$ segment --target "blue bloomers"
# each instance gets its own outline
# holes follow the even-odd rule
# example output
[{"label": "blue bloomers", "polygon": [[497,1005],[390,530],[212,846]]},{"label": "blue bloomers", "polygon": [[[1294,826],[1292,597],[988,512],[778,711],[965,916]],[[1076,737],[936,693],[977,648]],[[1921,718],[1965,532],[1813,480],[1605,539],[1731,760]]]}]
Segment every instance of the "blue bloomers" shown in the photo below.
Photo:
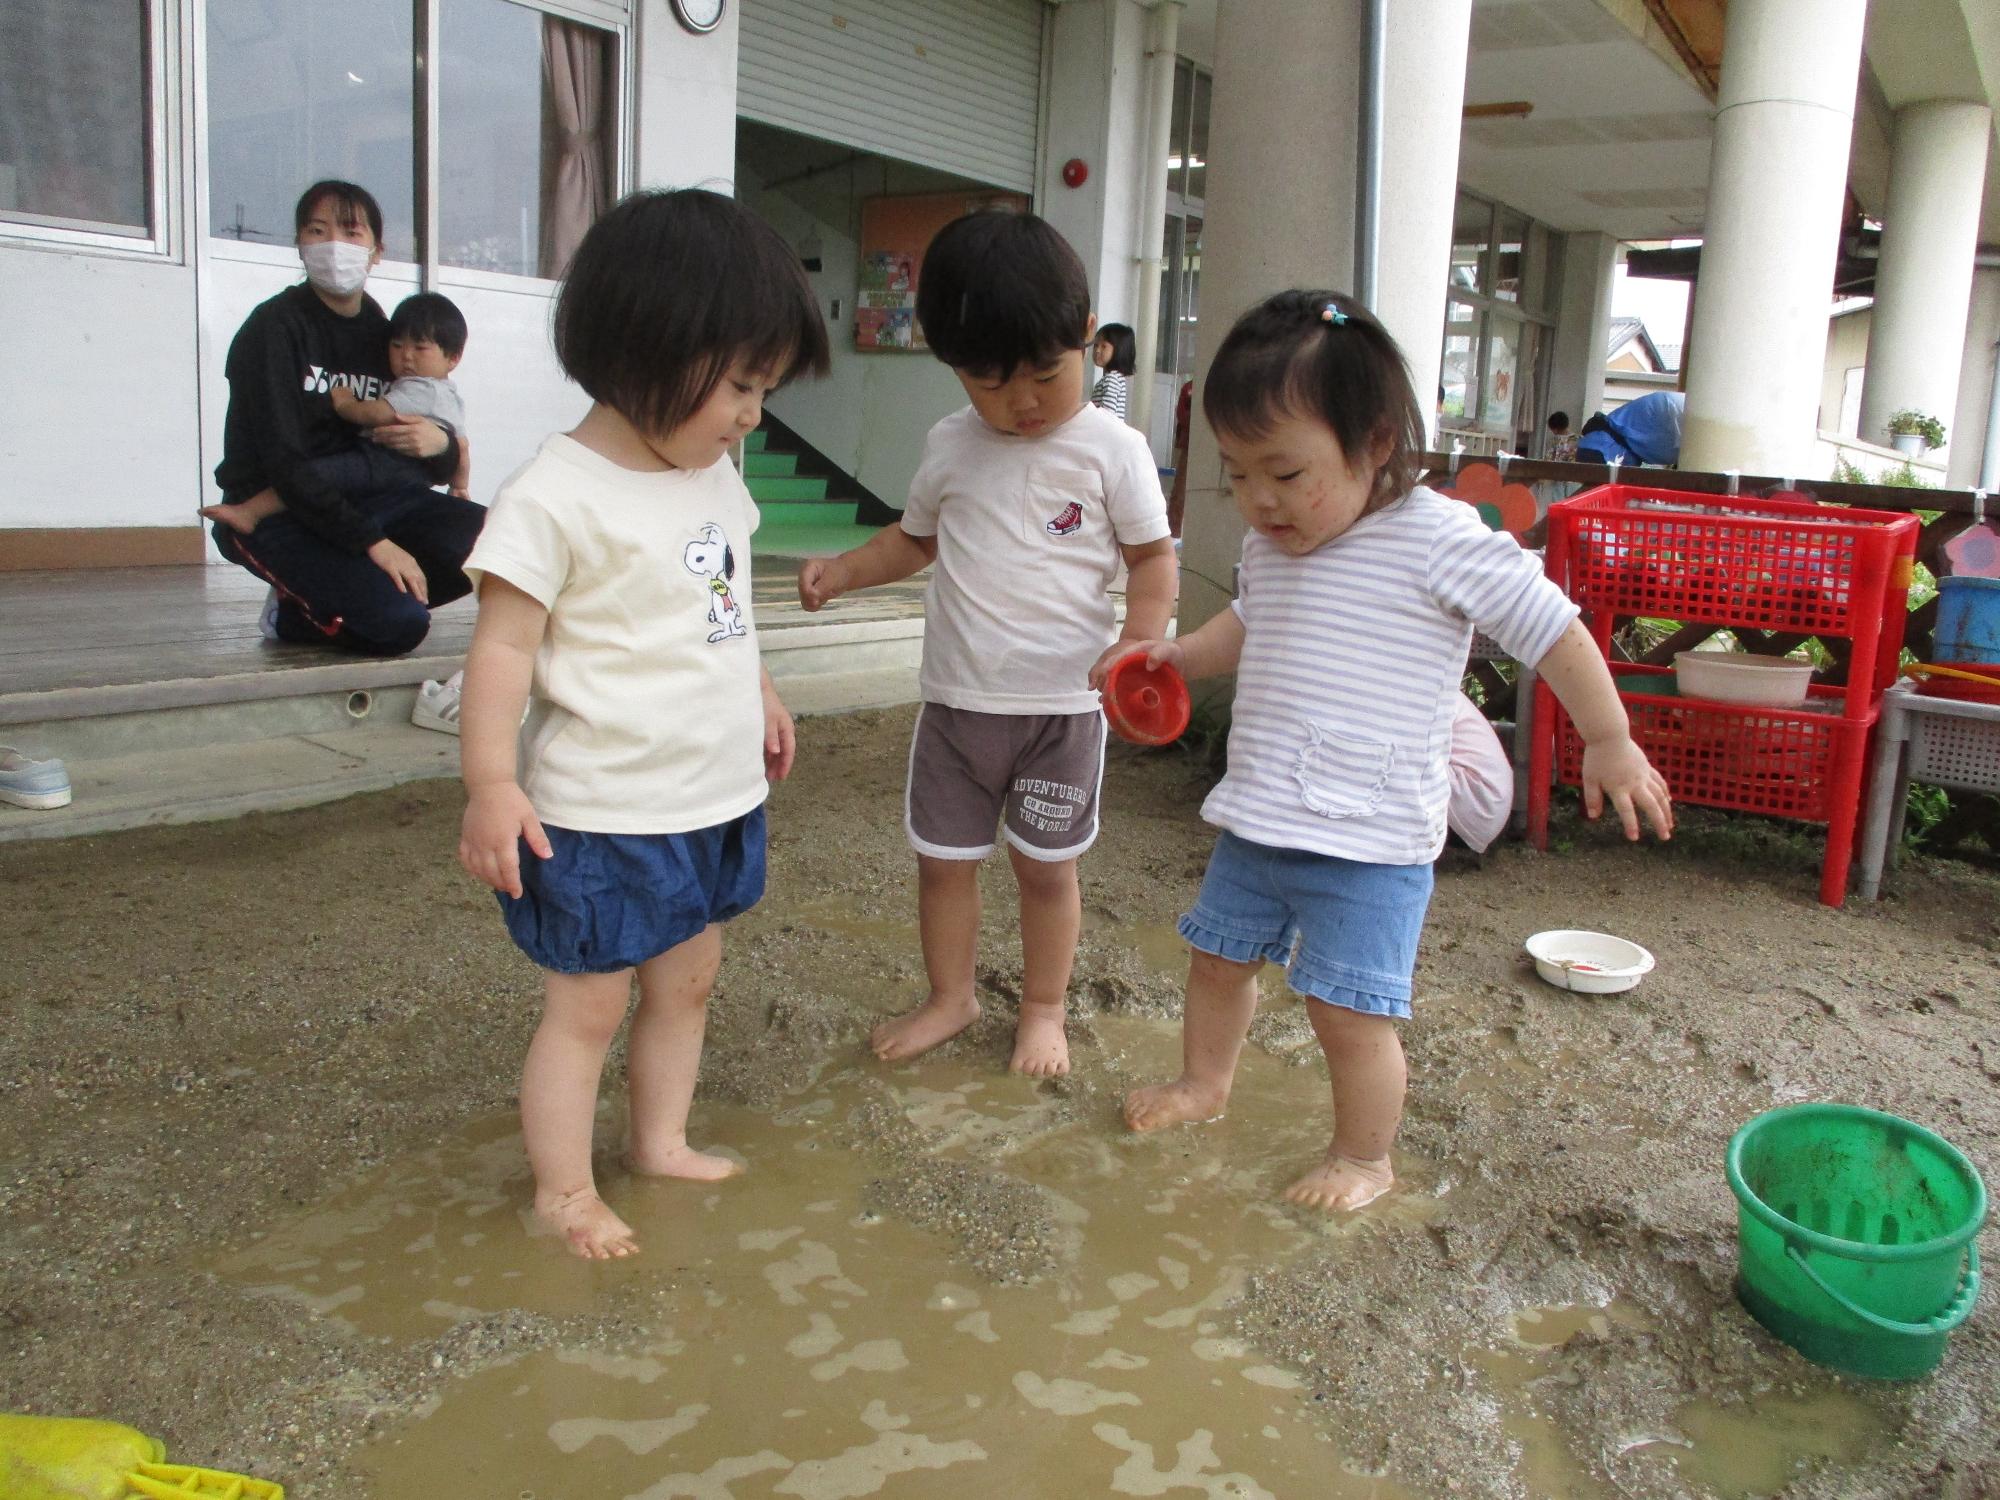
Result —
[{"label": "blue bloomers", "polygon": [[1259,845],[1224,831],[1217,842],[1194,907],[1179,920],[1178,931],[1197,950],[1235,962],[1269,961],[1286,967],[1290,988],[1303,995],[1356,1011],[1407,1020],[1411,1014],[1411,979],[1432,887],[1432,865],[1375,865],[1312,852]]},{"label": "blue bloomers", "polygon": [[607,973],[631,968],[751,908],[762,896],[765,883],[765,809],[761,806],[730,822],[681,834],[640,835],[581,832],[544,824],[554,855],[541,860],[524,843],[520,846],[522,897],[498,896],[508,930],[519,947],[540,967],[559,973]]}]

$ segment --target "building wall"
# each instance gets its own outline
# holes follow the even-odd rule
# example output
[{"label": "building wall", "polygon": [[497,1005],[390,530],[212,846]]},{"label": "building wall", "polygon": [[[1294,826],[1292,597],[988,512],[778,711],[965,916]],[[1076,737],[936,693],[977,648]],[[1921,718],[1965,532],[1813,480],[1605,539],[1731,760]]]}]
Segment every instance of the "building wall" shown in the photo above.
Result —
[{"label": "building wall", "polygon": [[1870,309],[1864,308],[1829,320],[1817,426],[1820,432],[1856,436],[1857,422],[1842,419],[1846,404],[1850,372],[1865,369],[1872,316]]},{"label": "building wall", "polygon": [[[195,531],[195,507],[211,499],[227,391],[221,373],[230,339],[251,307],[300,278],[296,257],[286,250],[201,240],[198,219],[181,236],[188,253],[170,261],[0,243],[0,319],[10,350],[33,350],[33,357],[0,360],[0,528],[175,527]],[[474,440],[474,494],[482,500],[550,431],[573,423],[586,404],[555,365],[548,333],[551,285],[525,279],[458,276],[447,270],[440,287],[465,310],[472,334],[460,373]],[[736,8],[713,34],[697,37],[675,23],[667,0],[641,0],[635,23],[635,180],[641,185],[704,185],[730,192],[735,134]],[[411,269],[390,267],[371,278],[370,291],[388,308],[415,286]]]},{"label": "building wall", "polygon": [[822,269],[810,276],[827,319],[833,366],[825,380],[803,380],[773,395],[767,406],[777,416],[891,507],[901,508],[920,459],[924,436],[935,422],[965,404],[964,392],[948,368],[927,352],[857,351],[853,343],[853,310],[859,266],[859,207],[862,197],[881,193],[921,193],[965,185],[958,180],[923,168],[871,159],[770,191],[746,162],[737,166],[737,190],[741,200],[795,246],[816,239]]},{"label": "building wall", "polygon": [[0,320],[8,351],[0,366],[0,527],[52,528],[194,526],[200,467],[194,275],[191,265],[0,245]]}]

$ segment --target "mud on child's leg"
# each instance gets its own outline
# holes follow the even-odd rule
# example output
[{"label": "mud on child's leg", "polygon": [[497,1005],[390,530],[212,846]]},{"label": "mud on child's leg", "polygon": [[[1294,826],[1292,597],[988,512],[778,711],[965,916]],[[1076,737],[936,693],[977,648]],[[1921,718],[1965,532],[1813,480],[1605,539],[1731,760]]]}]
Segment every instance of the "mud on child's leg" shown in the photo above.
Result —
[{"label": "mud on child's leg", "polygon": [[633,1171],[646,1175],[710,1181],[726,1178],[741,1170],[730,1158],[696,1150],[687,1143],[687,1124],[703,1049],[707,1004],[721,960],[721,927],[712,923],[701,933],[638,966],[640,998],[628,1038],[627,1061],[631,1137],[626,1160]]},{"label": "mud on child's leg", "polygon": [[1081,930],[1081,901],[1076,858],[1043,861],[1010,844],[1009,851],[1019,890],[1019,915],[1024,972],[1015,1043],[1009,1069],[1035,1078],[1067,1075],[1070,1064],[1065,1028],[1066,996]]},{"label": "mud on child's leg", "polygon": [[1399,1127],[1407,1083],[1407,1069],[1395,1023],[1389,1018],[1313,999],[1307,1001],[1308,1014],[1328,1065],[1335,1121],[1333,1139],[1322,1163],[1292,1184],[1283,1195],[1291,1203],[1332,1212],[1357,1210],[1383,1195],[1394,1185],[1389,1153]]},{"label": "mud on child's leg", "polygon": [[527,1052],[520,1097],[524,1139],[536,1186],[534,1206],[538,1219],[563,1237],[573,1253],[588,1259],[618,1258],[635,1253],[639,1246],[630,1229],[598,1196],[591,1165],[592,1139],[599,1083],[606,1052],[623,1019],[630,996],[632,971],[624,970],[608,974],[545,974],[545,1013]]},{"label": "mud on child's leg", "polygon": [[911,1059],[949,1040],[977,1020],[982,1012],[975,995],[974,979],[980,916],[979,860],[975,858],[950,859],[918,854],[919,929],[929,989],[926,999],[916,1008],[874,1027],[869,1046],[879,1059],[892,1062]]},{"label": "mud on child's leg", "polygon": [[1257,978],[1263,960],[1239,963],[1196,949],[1191,951],[1183,1025],[1183,1072],[1177,1080],[1132,1091],[1124,1102],[1124,1117],[1130,1129],[1143,1132],[1181,1123],[1211,1121],[1221,1116],[1227,1104],[1238,1059],[1258,1002]]}]

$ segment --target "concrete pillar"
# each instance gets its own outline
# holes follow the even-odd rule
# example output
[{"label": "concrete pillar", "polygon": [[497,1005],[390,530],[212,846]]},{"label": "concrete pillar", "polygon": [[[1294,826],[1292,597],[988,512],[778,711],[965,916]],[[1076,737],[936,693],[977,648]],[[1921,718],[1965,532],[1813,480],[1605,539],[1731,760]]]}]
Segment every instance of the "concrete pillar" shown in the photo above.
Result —
[{"label": "concrete pillar", "polygon": [[1375,312],[1404,351],[1428,435],[1435,438],[1436,393],[1440,378],[1472,0],[1398,0],[1382,8],[1390,17],[1386,41],[1381,235]]},{"label": "concrete pillar", "polygon": [[[1887,445],[1887,420],[1896,409],[1915,408],[1950,423],[1956,402],[1992,115],[1987,105],[1952,101],[1930,101],[1906,105],[1896,111],[1888,191],[1860,419],[1861,438]],[[1960,436],[1954,425],[1947,437]]]},{"label": "concrete pillar", "polygon": [[[1181,629],[1192,629],[1226,605],[1243,532],[1198,398],[1216,347],[1239,315],[1271,292],[1300,285],[1346,289],[1353,284],[1359,92],[1365,0],[1230,0],[1227,24],[1217,26],[1201,303],[1184,535]],[[1429,411],[1440,359],[1471,0],[1399,0],[1390,10],[1384,131],[1384,207],[1378,278],[1378,312],[1409,358],[1420,406]]]},{"label": "concrete pillar", "polygon": [[[1968,306],[1955,413],[1939,413],[1949,425],[1947,488],[1969,488],[1979,483],[1982,473],[2000,473],[2000,436],[1989,431],[1993,408],[1996,355],[2000,355],[2000,267],[1979,267],[1974,273]],[[2000,516],[2000,504],[1991,513]]]},{"label": "concrete pillar", "polygon": [[1594,232],[1572,232],[1563,237],[1560,261],[1560,284],[1550,381],[1550,410],[1568,413],[1573,435],[1602,404],[1605,364],[1618,245],[1610,235]]},{"label": "concrete pillar", "polygon": [[1851,0],[1730,0],[1713,145],[1704,242],[1696,297],[1681,467],[1708,470],[1735,468],[1763,474],[1804,474],[1811,460],[1866,7]]},{"label": "concrete pillar", "polygon": [[[1071,0],[1051,11],[1049,36],[1048,131],[1036,200],[1038,212],[1072,243],[1090,276],[1095,310],[1101,321],[1135,323],[1139,186],[1145,169],[1143,152],[1147,104],[1142,90],[1147,16],[1136,0]],[[1072,158],[1084,162],[1090,173],[1083,185],[1072,189],[1062,181],[1062,166]]]}]

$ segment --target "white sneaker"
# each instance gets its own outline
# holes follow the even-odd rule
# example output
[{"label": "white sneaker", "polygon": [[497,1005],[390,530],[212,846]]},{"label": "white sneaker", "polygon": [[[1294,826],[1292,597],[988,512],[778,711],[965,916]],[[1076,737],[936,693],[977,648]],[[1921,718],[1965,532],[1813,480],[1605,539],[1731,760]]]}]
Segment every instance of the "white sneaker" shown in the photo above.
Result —
[{"label": "white sneaker", "polygon": [[277,624],[279,601],[277,592],[274,587],[268,591],[259,618],[259,631],[263,639],[273,642],[280,642],[280,637],[277,630]]},{"label": "white sneaker", "polygon": [[417,726],[456,736],[460,733],[459,717],[461,704],[463,674],[461,670],[441,681],[431,680],[421,684],[412,715],[412,723]]},{"label": "white sneaker", "polygon": [[0,746],[0,802],[35,810],[50,810],[69,805],[72,799],[72,787],[63,761],[59,759],[37,760],[9,746]]}]

